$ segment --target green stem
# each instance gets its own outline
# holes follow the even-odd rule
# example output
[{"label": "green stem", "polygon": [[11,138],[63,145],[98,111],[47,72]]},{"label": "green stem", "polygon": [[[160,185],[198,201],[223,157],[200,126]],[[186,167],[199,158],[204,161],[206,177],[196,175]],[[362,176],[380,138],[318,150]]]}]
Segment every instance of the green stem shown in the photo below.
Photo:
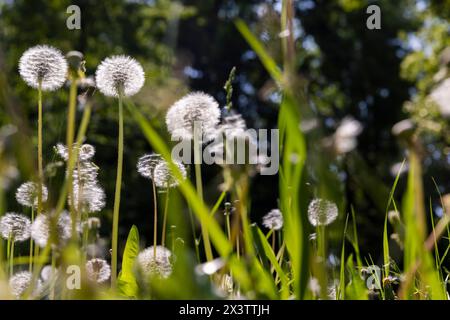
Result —
[{"label": "green stem", "polygon": [[165,245],[166,232],[167,218],[168,209],[169,201],[169,197],[170,189],[171,188],[167,187],[167,191],[166,195],[164,212],[163,221],[162,238],[161,243],[164,248]]},{"label": "green stem", "polygon": [[[29,272],[32,272],[33,264],[33,256],[34,242],[32,237],[30,237],[30,241],[29,256]],[[35,222],[34,221],[34,209],[35,208],[31,207],[31,223]]]},{"label": "green stem", "polygon": [[153,240],[153,246],[154,256],[156,259],[156,255],[157,237],[157,219],[158,215],[157,208],[157,199],[156,186],[154,180],[152,180],[153,193],[154,211],[154,221]]},{"label": "green stem", "polygon": [[231,241],[231,228],[230,217],[230,213],[227,212],[226,215],[226,222],[227,232],[228,240]]},{"label": "green stem", "polygon": [[112,242],[112,256],[111,263],[112,267],[111,282],[111,287],[115,288],[116,284],[117,272],[117,265],[118,237],[119,215],[120,200],[122,179],[123,159],[123,146],[124,142],[123,123],[123,112],[122,95],[120,92],[119,97],[119,124],[118,147],[117,174],[116,179],[115,194],[113,214]]},{"label": "green stem", "polygon": [[42,144],[42,124],[43,120],[42,109],[43,109],[42,104],[42,86],[41,81],[39,81],[38,90],[38,215],[42,213],[42,192],[44,176],[43,171],[43,165]]},{"label": "green stem", "polygon": [[9,259],[10,263],[10,276],[11,278],[13,274],[14,264],[14,247],[15,243],[14,240],[11,240],[10,243],[10,255]]},{"label": "green stem", "polygon": [[[202,185],[201,166],[200,149],[201,147],[199,141],[199,135],[196,131],[197,126],[194,126],[194,140],[193,138],[194,146],[194,161],[195,167],[196,187],[199,198],[203,201],[203,190]],[[213,258],[211,246],[208,232],[205,225],[205,223],[202,218],[200,221],[203,241],[207,261],[211,261]]]},{"label": "green stem", "polygon": [[[76,111],[76,107],[77,87],[76,79],[72,79],[70,87],[69,98],[69,103],[67,120],[66,144],[68,152],[67,170],[68,190],[69,199],[73,199],[73,165],[74,161],[72,161],[73,155],[73,147],[75,132]],[[70,213],[72,220],[72,237],[75,242],[77,236],[76,227],[76,214],[73,201],[71,201],[70,208]]]},{"label": "green stem", "polygon": [[55,253],[53,249],[52,248],[51,257],[51,269],[50,288],[50,295],[49,299],[52,300],[56,299],[55,298],[55,286],[56,260]]},{"label": "green stem", "polygon": [[272,237],[272,251],[275,253],[273,254],[277,254],[275,252],[275,244],[276,236],[276,232],[277,231],[273,230]]}]

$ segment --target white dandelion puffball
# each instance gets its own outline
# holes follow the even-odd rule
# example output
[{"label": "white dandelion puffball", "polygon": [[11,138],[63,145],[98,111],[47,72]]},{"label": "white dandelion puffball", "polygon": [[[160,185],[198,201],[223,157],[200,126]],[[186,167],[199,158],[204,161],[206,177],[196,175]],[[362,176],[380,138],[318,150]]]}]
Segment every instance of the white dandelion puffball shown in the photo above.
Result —
[{"label": "white dandelion puffball", "polygon": [[0,218],[0,235],[5,239],[10,239],[13,241],[17,241],[21,242],[26,240],[30,238],[30,233],[31,223],[30,219],[23,215],[15,213],[7,213]]},{"label": "white dandelion puffball", "polygon": [[27,49],[21,57],[19,63],[19,72],[24,81],[30,86],[36,89],[39,87],[39,82],[41,82],[41,87],[43,91],[53,91],[62,87],[67,77],[68,65],[66,59],[59,50],[53,47],[45,45],[40,45]]},{"label": "white dandelion puffball", "polygon": [[185,96],[172,105],[166,115],[166,124],[168,129],[171,134],[173,140],[186,139],[193,139],[194,135],[194,123],[201,132],[203,137],[210,140],[216,134],[216,126],[219,122],[220,114],[219,106],[216,100],[211,96],[202,92],[194,92]]},{"label": "white dandelion puffball", "polygon": [[156,165],[160,163],[164,159],[158,154],[147,154],[143,156],[142,156],[138,159],[137,166],[137,170],[140,175],[146,178],[153,179],[153,175]]},{"label": "white dandelion puffball", "polygon": [[[173,173],[169,166],[169,165],[166,161],[162,161],[155,166],[153,176],[154,174],[154,181],[155,185],[159,188],[169,188],[176,187],[180,182]],[[181,173],[184,180],[187,174],[185,166],[180,162],[176,160],[173,160],[174,164],[177,166]]]},{"label": "white dandelion puffball", "polygon": [[73,173],[73,179],[74,183],[84,185],[91,184],[95,184],[97,183],[97,179],[99,168],[99,167],[92,162],[90,161],[82,161],[84,162],[79,162],[77,166],[74,168]]},{"label": "white dandelion puffball", "polygon": [[47,265],[42,268],[40,276],[43,281],[43,282],[47,282],[51,280],[53,277],[53,273],[55,278],[58,276],[59,271],[56,269],[54,269],[51,265]]},{"label": "white dandelion puffball", "polygon": [[97,87],[104,96],[115,97],[119,97],[119,91],[122,91],[123,96],[133,96],[141,89],[145,81],[145,75],[142,66],[134,59],[128,56],[120,55],[106,58],[98,67],[95,75]]},{"label": "white dandelion puffball", "polygon": [[[72,148],[72,154],[74,154],[76,150],[77,152],[78,150],[78,160],[81,161],[87,161],[91,159],[95,154],[95,147],[89,144],[83,144],[78,148],[77,144],[75,143]],[[55,147],[56,153],[65,161],[69,160],[68,159],[68,147],[61,143],[58,143]]]},{"label": "white dandelion puffball", "polygon": [[335,203],[324,199],[317,198],[311,201],[308,207],[308,218],[310,223],[314,226],[325,226],[330,224],[335,221],[338,215],[338,209]]},{"label": "white dandelion puffball", "polygon": [[[38,204],[38,192],[39,184],[32,182],[24,182],[17,190],[15,195],[18,203],[24,206],[36,208]],[[48,198],[48,190],[46,186],[42,184],[42,202],[46,202]]]},{"label": "white dandelion puffball", "polygon": [[263,217],[263,225],[267,228],[273,230],[279,230],[282,228],[283,224],[283,217],[281,211],[278,209],[273,209]]},{"label": "white dandelion puffball", "polygon": [[138,254],[137,259],[137,266],[142,273],[146,276],[159,276],[163,278],[169,277],[172,272],[172,267],[171,258],[172,254],[170,250],[164,247],[160,246],[156,246],[156,257],[154,251],[154,247],[152,246],[147,248]]},{"label": "white dandelion puffball", "polygon": [[[21,298],[23,294],[27,291],[32,281],[32,273],[31,273],[27,271],[23,271],[15,274],[10,278],[9,283],[9,287],[12,295],[14,295],[17,299]],[[36,283],[36,287],[33,291],[33,295],[37,294],[40,290],[41,286],[41,282],[39,279]]]},{"label": "white dandelion puffball", "polygon": [[110,277],[111,273],[111,269],[109,265],[106,260],[94,258],[88,261],[87,262],[85,268],[86,266],[86,272],[89,280],[99,283],[103,283],[107,281]]},{"label": "white dandelion puffball", "polygon": [[[73,188],[73,193],[74,205],[75,209],[84,212],[92,213],[101,211],[106,205],[105,199],[106,197],[103,188],[94,183],[83,185],[80,187],[78,183],[75,182]],[[71,198],[68,203],[72,204]]]},{"label": "white dandelion puffball", "polygon": [[224,134],[226,139],[233,139],[241,136],[245,134],[245,131],[247,128],[246,124],[244,119],[243,119],[241,114],[234,113],[224,117],[221,124],[219,125],[218,129],[218,133],[220,134]]},{"label": "white dandelion puffball", "polygon": [[[50,236],[51,226],[50,222],[51,216],[47,214],[40,214],[34,221],[31,226],[31,236],[38,246],[45,247]],[[56,224],[56,230],[57,234],[58,244],[62,245],[70,238],[72,234],[71,230],[72,226],[72,219],[67,211],[63,211],[60,215]],[[80,229],[79,224],[77,224],[77,232]]]}]

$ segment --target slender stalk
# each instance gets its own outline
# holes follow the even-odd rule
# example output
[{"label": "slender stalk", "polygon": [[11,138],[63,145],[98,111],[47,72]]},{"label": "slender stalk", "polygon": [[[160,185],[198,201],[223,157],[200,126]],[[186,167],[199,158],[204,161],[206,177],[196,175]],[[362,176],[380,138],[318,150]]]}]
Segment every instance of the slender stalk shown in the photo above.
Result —
[{"label": "slender stalk", "polygon": [[168,186],[166,195],[164,212],[163,221],[162,238],[161,243],[163,247],[165,245],[166,231],[167,218],[169,201],[170,188]]},{"label": "slender stalk", "polygon": [[120,92],[119,97],[119,130],[118,141],[117,174],[116,179],[115,194],[113,214],[112,242],[112,254],[111,265],[112,269],[111,276],[111,286],[113,289],[116,285],[117,271],[118,231],[119,219],[119,214],[120,200],[122,179],[123,159],[123,146],[124,142],[123,123],[123,110],[122,95]]},{"label": "slender stalk", "polygon": [[[202,186],[201,165],[200,149],[201,147],[199,141],[199,135],[197,132],[197,126],[194,126],[194,140],[193,138],[194,146],[194,161],[195,167],[196,187],[199,198],[203,201],[203,190]],[[213,258],[211,246],[208,232],[206,229],[205,222],[201,220],[200,222],[201,226],[202,236],[204,245],[205,253],[207,261],[211,261]]]},{"label": "slender stalk", "polygon": [[272,237],[272,250],[274,253],[275,255],[275,248],[276,234],[276,230],[273,230]]},{"label": "slender stalk", "polygon": [[[32,237],[30,237],[30,241],[29,256],[29,272],[32,272],[33,264],[33,256],[34,242]],[[34,221],[34,209],[35,208],[31,207],[31,223],[35,222]]]},{"label": "slender stalk", "polygon": [[42,192],[44,176],[43,171],[43,166],[42,145],[42,124],[43,120],[42,109],[42,86],[41,81],[39,81],[38,88],[38,215],[42,213]]},{"label": "slender stalk", "polygon": [[55,298],[55,281],[56,259],[54,250],[52,248],[51,257],[51,267],[52,273],[51,271],[50,289],[50,294],[49,298],[50,300],[54,300]]},{"label": "slender stalk", "polygon": [[[76,78],[72,78],[69,95],[69,102],[67,120],[66,144],[68,152],[67,170],[68,192],[69,198],[73,200],[73,171],[74,167],[73,165],[74,161],[72,161],[73,156],[73,147],[75,132],[76,110],[77,82],[76,84]],[[71,201],[70,208],[70,213],[72,220],[72,236],[75,242],[77,236],[76,227],[76,214],[73,201]]]},{"label": "slender stalk", "polygon": [[157,237],[157,219],[158,215],[157,208],[157,201],[156,186],[154,180],[152,179],[153,194],[154,210],[154,221],[153,240],[153,246],[154,256],[156,259],[156,255]]},{"label": "slender stalk", "polygon": [[11,245],[10,252],[10,270],[10,276],[11,278],[13,274],[14,264],[14,251],[15,241],[12,239],[10,242],[10,247]]},{"label": "slender stalk", "polygon": [[230,218],[230,214],[228,211],[226,214],[226,224],[228,240],[231,241],[231,233]]}]

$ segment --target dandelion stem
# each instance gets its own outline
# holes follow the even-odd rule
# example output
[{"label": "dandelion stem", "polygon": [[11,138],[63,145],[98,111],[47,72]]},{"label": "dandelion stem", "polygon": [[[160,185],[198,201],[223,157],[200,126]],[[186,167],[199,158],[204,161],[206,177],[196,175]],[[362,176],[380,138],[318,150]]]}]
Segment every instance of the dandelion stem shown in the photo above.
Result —
[{"label": "dandelion stem", "polygon": [[273,230],[272,237],[272,250],[274,253],[275,255],[275,246],[276,232],[277,231]]},{"label": "dandelion stem", "polygon": [[[32,272],[33,262],[33,256],[34,242],[32,237],[30,237],[30,241],[29,256],[29,272]],[[34,221],[34,209],[35,208],[31,207],[31,223],[35,222]]]},{"label": "dandelion stem", "polygon": [[226,222],[227,232],[228,240],[231,241],[231,233],[230,218],[230,214],[228,211],[226,214]]},{"label": "dandelion stem", "polygon": [[[194,125],[194,137],[193,141],[194,147],[194,161],[195,167],[196,187],[199,198],[203,201],[203,190],[202,186],[201,165],[201,160],[200,156],[201,146],[199,142],[199,135],[197,131],[198,130],[196,125]],[[211,246],[208,232],[206,229],[205,223],[202,218],[200,222],[205,252],[207,261],[211,261],[213,259]]]},{"label": "dandelion stem", "polygon": [[51,286],[50,291],[50,295],[49,299],[54,301],[55,297],[55,279],[56,261],[55,253],[53,249],[52,248],[51,257],[51,275],[50,286]]},{"label": "dandelion stem", "polygon": [[10,266],[10,277],[12,277],[13,273],[14,264],[13,259],[14,261],[14,243],[15,243],[13,239],[12,239],[8,242],[10,242],[10,254],[9,258]]},{"label": "dandelion stem", "polygon": [[166,233],[167,215],[168,211],[169,199],[170,188],[167,187],[167,191],[166,195],[164,212],[163,221],[162,238],[161,243],[164,248],[165,242]]},{"label": "dandelion stem", "polygon": [[[67,144],[68,156],[67,176],[68,184],[68,194],[70,199],[73,199],[73,163],[72,158],[74,157],[73,150],[73,145],[75,133],[76,110],[76,106],[77,86],[76,79],[77,78],[73,77],[71,82],[69,96],[69,103],[67,119],[66,146]],[[77,235],[76,228],[75,204],[71,200],[70,209],[70,213],[72,220],[72,236],[75,241]]]},{"label": "dandelion stem", "polygon": [[118,239],[119,212],[122,177],[123,159],[123,147],[124,141],[123,124],[123,105],[122,100],[123,96],[121,91],[119,94],[119,124],[118,147],[117,174],[116,179],[115,194],[113,214],[112,242],[112,254],[111,265],[112,269],[111,276],[111,286],[113,289],[116,285],[117,269],[117,261]]},{"label": "dandelion stem", "polygon": [[153,193],[154,211],[154,218],[153,243],[154,256],[156,259],[156,254],[157,236],[157,219],[158,215],[157,208],[157,202],[156,185],[153,179],[152,180]]},{"label": "dandelion stem", "polygon": [[44,177],[43,172],[43,167],[42,144],[42,124],[43,120],[42,109],[42,83],[43,82],[39,81],[38,88],[38,195],[38,215],[42,213],[42,190]]}]

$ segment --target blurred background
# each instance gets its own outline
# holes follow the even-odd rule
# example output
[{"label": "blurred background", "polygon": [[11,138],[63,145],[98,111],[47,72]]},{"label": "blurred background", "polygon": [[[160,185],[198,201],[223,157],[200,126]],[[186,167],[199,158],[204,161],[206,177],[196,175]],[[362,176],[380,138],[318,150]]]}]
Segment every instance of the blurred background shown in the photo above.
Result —
[{"label": "blurred background", "polygon": [[[407,118],[420,131],[426,201],[435,216],[443,215],[438,195],[449,193],[450,136],[449,131],[450,99],[450,55],[450,0],[379,0],[296,0],[294,29],[296,50],[294,73],[301,75],[311,116],[301,126],[306,134],[316,126],[321,128],[321,142],[337,137],[336,132],[345,119],[353,118],[361,129],[355,144],[329,152],[326,142],[320,145],[326,152],[311,148],[320,156],[332,158],[327,173],[335,183],[335,197],[341,210],[340,225],[336,225],[336,235],[342,236],[341,226],[352,205],[355,211],[362,254],[378,259],[381,255],[384,216],[390,188],[406,154],[405,147],[392,133],[392,126]],[[165,112],[177,99],[190,91],[199,90],[212,94],[224,107],[226,99],[223,87],[232,68],[236,66],[236,76],[233,82],[233,108],[244,116],[249,128],[275,128],[280,99],[279,90],[235,27],[234,19],[242,18],[264,44],[276,61],[281,61],[280,1],[264,0],[196,0],[184,1],[162,0],[98,1],[9,0],[0,2],[0,176],[3,199],[1,212],[21,210],[14,198],[16,187],[35,174],[34,149],[37,113],[35,91],[27,87],[18,75],[18,61],[25,49],[38,44],[50,44],[66,52],[73,50],[83,52],[86,62],[86,75],[93,75],[99,62],[109,55],[126,54],[134,57],[145,67],[146,85],[133,100],[162,135],[168,136],[164,122]],[[150,183],[137,174],[136,159],[152,150],[130,116],[126,116],[124,175],[121,210],[120,235],[121,246],[132,223],[138,225],[143,242],[150,246],[152,230],[152,192]],[[101,168],[99,179],[107,193],[107,207],[101,214],[103,235],[110,236],[116,163],[117,105],[97,93],[93,98],[93,111],[86,142],[96,146],[95,162]],[[44,155],[50,190],[59,190],[64,168],[51,147],[64,140],[68,90],[60,90],[44,96]],[[278,204],[278,176],[255,176],[252,181],[251,221],[260,223],[261,217]],[[222,176],[218,167],[205,166],[204,179],[207,203],[212,204],[218,196]],[[70,30],[66,27],[67,7],[73,3],[81,8],[81,30]],[[376,3],[381,9],[381,30],[368,30],[366,7]],[[308,187],[318,178],[311,173],[304,181]],[[401,195],[405,187],[405,178],[399,182],[396,195]],[[50,202],[55,203],[58,197],[50,192]],[[76,117],[80,120],[82,111],[80,106]]]}]

